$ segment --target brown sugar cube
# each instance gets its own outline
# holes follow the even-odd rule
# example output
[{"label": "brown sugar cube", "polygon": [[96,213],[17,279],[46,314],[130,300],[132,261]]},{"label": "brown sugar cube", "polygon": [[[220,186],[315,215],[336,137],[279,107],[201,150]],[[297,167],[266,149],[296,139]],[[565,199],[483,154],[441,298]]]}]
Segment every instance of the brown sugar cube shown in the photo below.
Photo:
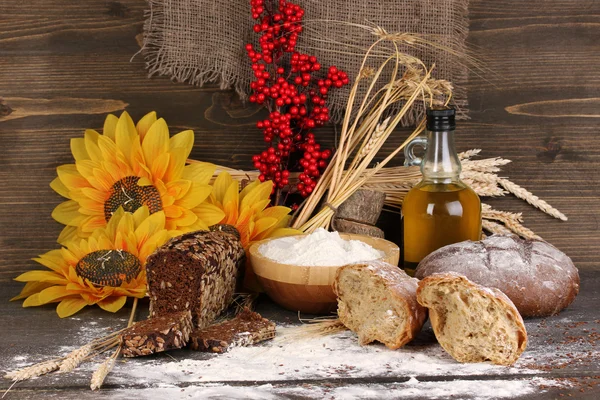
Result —
[{"label": "brown sugar cube", "polygon": [[191,312],[188,310],[152,318],[137,322],[121,334],[121,351],[124,357],[132,357],[143,356],[164,351],[182,348],[188,343],[192,327],[192,323]]},{"label": "brown sugar cube", "polygon": [[255,312],[246,309],[238,314],[234,319],[210,326],[206,328],[193,330],[190,336],[190,347],[194,350],[206,352],[222,353],[233,347],[252,345],[267,340],[272,339],[275,335],[275,323],[272,322]]}]

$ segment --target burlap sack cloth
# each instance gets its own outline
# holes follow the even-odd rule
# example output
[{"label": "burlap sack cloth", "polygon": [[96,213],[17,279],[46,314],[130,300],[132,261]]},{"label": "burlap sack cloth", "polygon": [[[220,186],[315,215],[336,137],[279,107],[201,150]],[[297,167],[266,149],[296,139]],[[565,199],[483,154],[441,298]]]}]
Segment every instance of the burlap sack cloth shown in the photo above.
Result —
[{"label": "burlap sack cloth", "polygon": [[[150,6],[144,28],[145,38],[144,48],[149,75],[169,75],[173,80],[200,86],[208,82],[219,83],[223,89],[233,87],[244,100],[248,96],[252,72],[244,47],[246,43],[257,43],[258,35],[251,29],[255,22],[251,17],[249,0],[147,0]],[[346,71],[352,79],[358,71],[365,51],[377,38],[360,27],[326,21],[343,21],[363,25],[378,25],[390,33],[403,32],[431,35],[444,45],[464,54],[465,39],[468,32],[468,0],[295,0],[305,9],[304,32],[300,34],[297,50],[317,57],[323,67],[334,65]],[[467,69],[459,59],[448,52],[433,48],[424,50],[405,49],[411,54],[420,58],[429,66],[436,62],[435,77],[452,81],[455,87],[454,102],[463,116],[466,111],[466,94],[463,87],[467,77]],[[330,92],[328,102],[333,122],[339,122],[343,115],[351,85]],[[423,112],[417,109],[404,122],[410,124]]]}]

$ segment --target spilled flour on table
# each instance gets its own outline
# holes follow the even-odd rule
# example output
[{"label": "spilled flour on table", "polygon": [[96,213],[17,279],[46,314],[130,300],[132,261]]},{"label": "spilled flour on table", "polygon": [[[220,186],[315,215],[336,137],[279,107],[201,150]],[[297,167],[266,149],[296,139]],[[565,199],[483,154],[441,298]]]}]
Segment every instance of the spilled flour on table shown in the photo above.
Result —
[{"label": "spilled flour on table", "polygon": [[[446,398],[450,396],[461,398],[509,398],[540,391],[540,386],[550,387],[562,385],[554,380],[530,377],[540,371],[518,367],[495,366],[489,363],[461,364],[452,359],[438,344],[410,345],[398,350],[390,350],[381,345],[360,346],[353,332],[348,331],[329,336],[291,341],[277,339],[261,346],[235,348],[224,354],[203,359],[188,358],[170,362],[164,357],[152,360],[137,359],[118,364],[109,379],[109,383],[136,387],[110,392],[117,398],[127,398],[135,394],[136,398],[166,398],[173,396],[180,398],[196,398],[275,399],[284,394],[320,398],[351,399],[374,398]],[[486,379],[443,381],[438,378],[442,376],[478,376],[491,375],[527,375],[515,380]],[[374,376],[390,383],[370,384]],[[280,328],[277,334],[284,337],[289,328]],[[365,378],[364,383],[358,384],[348,379]],[[252,387],[242,386],[244,381],[257,385]],[[173,357],[181,357],[184,353],[173,352]]]}]

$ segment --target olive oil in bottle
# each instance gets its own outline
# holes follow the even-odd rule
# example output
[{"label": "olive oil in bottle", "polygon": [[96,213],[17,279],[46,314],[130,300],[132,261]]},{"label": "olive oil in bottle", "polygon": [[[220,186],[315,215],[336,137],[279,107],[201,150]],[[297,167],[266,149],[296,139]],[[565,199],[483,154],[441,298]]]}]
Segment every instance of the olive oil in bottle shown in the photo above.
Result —
[{"label": "olive oil in bottle", "polygon": [[423,180],[409,191],[402,204],[403,233],[403,267],[411,276],[419,262],[430,253],[446,245],[466,240],[479,240],[481,233],[481,203],[476,193],[460,180],[461,164],[454,147],[455,109],[428,109],[427,114],[427,126],[428,134],[426,144],[426,151],[422,161],[415,158],[412,152],[412,145],[426,142],[420,139],[406,147],[407,164],[421,164]]}]

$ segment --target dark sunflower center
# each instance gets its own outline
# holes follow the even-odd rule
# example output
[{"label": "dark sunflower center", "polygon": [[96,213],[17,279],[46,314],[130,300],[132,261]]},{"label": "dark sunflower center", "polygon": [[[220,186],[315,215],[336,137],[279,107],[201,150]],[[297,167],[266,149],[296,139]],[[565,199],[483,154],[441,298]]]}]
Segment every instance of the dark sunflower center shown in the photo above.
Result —
[{"label": "dark sunflower center", "polygon": [[138,258],[129,252],[122,250],[99,250],[88,254],[81,259],[76,266],[76,271],[77,275],[88,280],[94,284],[101,286],[109,286],[118,287],[124,282],[129,282],[138,275],[141,270],[142,266]]},{"label": "dark sunflower center", "polygon": [[148,207],[151,214],[162,210],[162,203],[160,195],[157,189],[153,185],[145,186],[140,186],[137,184],[140,178],[135,176],[128,176],[116,182],[111,189],[110,197],[104,202],[104,211],[105,219],[108,223],[114,212],[121,206],[125,211],[133,213],[139,208],[144,205]]}]

